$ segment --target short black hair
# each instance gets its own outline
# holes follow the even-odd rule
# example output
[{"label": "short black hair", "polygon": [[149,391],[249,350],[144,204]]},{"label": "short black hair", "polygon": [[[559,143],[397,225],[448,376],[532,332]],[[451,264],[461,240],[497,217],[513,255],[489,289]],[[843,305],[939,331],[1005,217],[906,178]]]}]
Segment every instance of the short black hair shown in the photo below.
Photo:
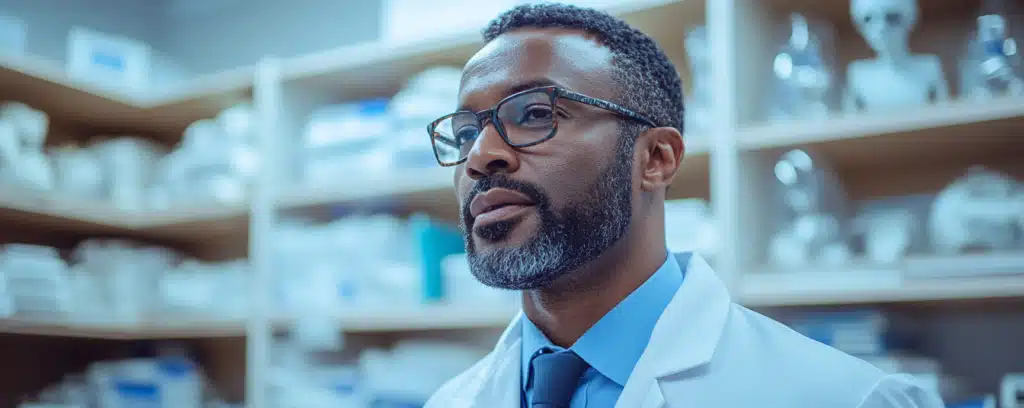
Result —
[{"label": "short black hair", "polygon": [[674,127],[683,133],[684,104],[680,78],[673,64],[653,39],[619,19],[607,13],[592,9],[557,3],[519,5],[503,13],[490,22],[483,32],[484,41],[489,42],[506,33],[524,28],[558,28],[579,30],[595,36],[599,42],[612,51],[618,85],[618,103],[650,119],[660,126]]}]

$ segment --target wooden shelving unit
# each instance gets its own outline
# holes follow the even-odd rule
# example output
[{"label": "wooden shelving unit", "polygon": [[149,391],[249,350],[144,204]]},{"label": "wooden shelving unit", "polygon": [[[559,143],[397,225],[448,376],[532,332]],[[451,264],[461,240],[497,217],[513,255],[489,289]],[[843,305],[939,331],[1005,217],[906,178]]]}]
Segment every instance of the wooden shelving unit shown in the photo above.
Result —
[{"label": "wooden shelving unit", "polygon": [[[714,128],[704,135],[687,135],[687,153],[671,198],[698,197],[710,199],[725,242],[715,264],[739,303],[755,308],[799,307],[874,304],[939,303],[954,300],[1024,299],[1024,252],[938,259],[924,254],[895,265],[854,264],[784,271],[766,265],[764,251],[770,230],[770,188],[763,180],[777,154],[792,148],[809,149],[831,160],[856,199],[938,191],[971,163],[991,165],[1019,177],[1024,176],[1024,99],[1005,99],[982,103],[961,100],[899,112],[831,116],[827,119],[769,123],[757,116],[767,80],[765,57],[777,46],[769,32],[789,11],[801,11],[835,22],[840,34],[841,62],[866,54],[847,21],[847,4],[806,0],[741,0],[703,1],[637,0],[610,9],[658,41],[677,65],[686,86],[692,82],[681,39],[697,24],[706,24],[711,35],[712,81],[715,89]],[[266,146],[294,139],[310,110],[320,104],[394,95],[412,75],[434,65],[459,66],[482,45],[476,32],[416,43],[368,43],[284,59],[269,58],[257,64],[198,78],[142,96],[101,89],[68,76],[56,65],[30,58],[0,57],[0,99],[22,100],[74,126],[96,130],[139,132],[172,144],[187,125],[243,100],[255,104]],[[236,205],[151,211],[124,211],[101,202],[89,202],[52,193],[0,187],[0,225],[94,236],[120,235],[203,245],[214,235],[248,248],[255,279],[268,279],[270,235],[280,213],[321,211],[339,205],[386,200],[400,204],[401,209],[455,221],[458,209],[452,186],[452,169],[435,168],[368,174],[327,185],[307,186],[284,182],[274,174],[262,174],[251,200]],[[288,328],[294,320],[258,309],[247,321],[176,322],[141,326],[103,325],[0,319],[0,334],[9,334],[123,340],[248,337],[246,376],[251,389],[266,382],[267,337],[276,328]],[[440,305],[383,309],[355,308],[332,312],[344,330],[361,333],[491,328],[501,328],[516,314],[516,308]],[[936,37],[942,23],[965,29],[967,19],[945,16],[962,9],[958,2],[942,1],[926,4],[921,38],[915,37],[914,47]],[[964,272],[953,278],[922,278],[912,272],[938,264]],[[260,391],[249,389],[249,408],[265,407]],[[998,275],[977,276],[970,272],[999,269]],[[264,147],[263,158],[273,160],[277,154]]]}]

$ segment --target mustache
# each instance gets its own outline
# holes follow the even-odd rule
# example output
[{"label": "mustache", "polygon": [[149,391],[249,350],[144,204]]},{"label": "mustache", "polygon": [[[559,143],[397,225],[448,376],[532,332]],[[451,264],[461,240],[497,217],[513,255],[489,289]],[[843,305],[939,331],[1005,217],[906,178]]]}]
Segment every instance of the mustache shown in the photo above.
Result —
[{"label": "mustache", "polygon": [[504,174],[496,174],[477,181],[467,196],[461,203],[461,213],[464,224],[468,226],[472,224],[472,216],[470,210],[470,204],[476,196],[489,190],[495,188],[502,188],[518,192],[527,196],[541,209],[547,208],[549,202],[548,197],[539,186],[531,183],[513,179]]}]

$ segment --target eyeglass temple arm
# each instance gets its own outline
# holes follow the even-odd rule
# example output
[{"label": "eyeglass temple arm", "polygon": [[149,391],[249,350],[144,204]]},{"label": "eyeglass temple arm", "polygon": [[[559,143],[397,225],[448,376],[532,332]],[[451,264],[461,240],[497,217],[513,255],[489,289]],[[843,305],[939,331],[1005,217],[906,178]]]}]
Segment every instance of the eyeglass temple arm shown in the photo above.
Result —
[{"label": "eyeglass temple arm", "polygon": [[561,97],[578,102],[604,109],[640,122],[651,127],[660,127],[651,120],[641,115],[619,105],[605,100],[591,97],[571,91],[559,89],[557,94]]},{"label": "eyeglass temple arm", "polygon": [[439,142],[450,147],[455,148],[459,148],[455,141],[449,138],[443,136],[434,131],[435,130],[431,127],[429,131],[432,138],[435,142]]}]

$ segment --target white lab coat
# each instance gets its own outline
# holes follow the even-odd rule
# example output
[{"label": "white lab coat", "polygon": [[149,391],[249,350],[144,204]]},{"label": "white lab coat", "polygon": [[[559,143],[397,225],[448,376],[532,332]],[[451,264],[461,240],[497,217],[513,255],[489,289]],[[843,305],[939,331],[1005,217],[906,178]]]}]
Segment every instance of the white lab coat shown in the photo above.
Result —
[{"label": "white lab coat", "polygon": [[[706,262],[694,254],[685,269],[687,276],[654,328],[651,339],[628,381],[615,408],[943,408],[943,403],[937,396],[917,385],[907,375],[887,375],[868,363],[798,334],[782,324],[732,302],[726,288]],[[521,313],[506,329],[491,352],[467,371],[446,383],[426,404],[426,408],[520,408]]]}]

